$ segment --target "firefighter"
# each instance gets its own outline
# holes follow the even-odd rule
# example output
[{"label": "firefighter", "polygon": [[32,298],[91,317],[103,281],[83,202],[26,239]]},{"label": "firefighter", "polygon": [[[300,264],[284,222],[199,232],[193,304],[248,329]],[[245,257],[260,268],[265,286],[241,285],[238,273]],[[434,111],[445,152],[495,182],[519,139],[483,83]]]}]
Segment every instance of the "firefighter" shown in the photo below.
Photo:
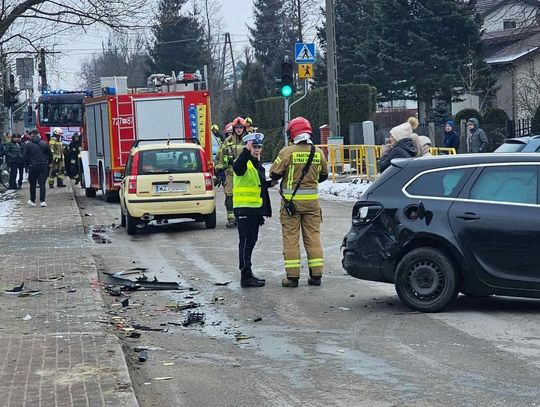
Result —
[{"label": "firefighter", "polygon": [[310,122],[301,116],[290,121],[287,131],[292,145],[283,148],[279,153],[270,170],[270,175],[273,181],[281,179],[280,192],[282,199],[280,214],[286,275],[282,282],[283,287],[298,287],[300,272],[301,259],[299,241],[300,228],[301,229],[305,249],[307,253],[309,273],[308,285],[320,286],[323,269],[323,253],[320,237],[320,225],[322,221],[322,214],[318,199],[318,184],[328,178],[327,162],[322,150],[314,146],[311,139],[312,129]]},{"label": "firefighter", "polygon": [[50,167],[50,172],[48,180],[49,186],[50,188],[54,188],[54,182],[57,178],[57,187],[65,187],[63,182],[65,169],[64,165],[63,146],[62,139],[63,131],[61,128],[55,127],[53,131],[52,137],[49,141],[49,145],[53,155],[53,159],[52,163]]},{"label": "firefighter", "polygon": [[211,127],[212,134],[218,139],[221,144],[224,140],[224,136],[220,133],[219,128],[220,127],[216,124],[213,124]]},{"label": "firefighter", "polygon": [[252,123],[252,119],[249,117],[248,116],[245,120],[248,134],[249,133],[252,133],[257,131],[257,128],[253,127]]},{"label": "firefighter", "polygon": [[75,180],[75,186],[80,182],[79,168],[78,163],[78,157],[81,150],[81,144],[79,132],[75,132],[72,137],[72,140],[68,146],[69,158],[68,174],[71,178]]},{"label": "firefighter", "polygon": [[233,178],[234,174],[232,166],[237,157],[239,156],[243,149],[242,137],[247,134],[247,130],[245,120],[238,116],[231,124],[233,133],[225,139],[216,156],[216,178],[220,180],[224,187],[225,196],[225,205],[227,213],[227,228],[233,228],[237,226],[233,209]]},{"label": "firefighter", "polygon": [[264,216],[271,217],[271,207],[268,189],[270,181],[266,181],[265,170],[260,161],[264,137],[263,133],[253,133],[244,136],[242,140],[245,146],[233,165],[234,176],[233,199],[234,213],[238,223],[239,245],[239,268],[241,272],[241,287],[261,287],[265,285],[265,280],[257,278],[252,272],[252,253],[258,238],[259,227],[264,224]]}]

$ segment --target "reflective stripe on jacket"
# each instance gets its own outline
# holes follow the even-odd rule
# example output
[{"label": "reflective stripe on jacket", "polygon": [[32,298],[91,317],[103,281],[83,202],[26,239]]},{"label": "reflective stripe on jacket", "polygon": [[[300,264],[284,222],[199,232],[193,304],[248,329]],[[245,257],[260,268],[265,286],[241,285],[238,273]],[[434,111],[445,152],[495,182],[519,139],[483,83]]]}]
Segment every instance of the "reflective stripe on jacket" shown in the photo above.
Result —
[{"label": "reflective stripe on jacket", "polygon": [[260,208],[263,204],[263,200],[261,190],[261,181],[257,170],[249,160],[247,163],[247,170],[244,175],[240,176],[234,174],[233,193],[233,207],[236,208],[244,207],[253,208]]}]

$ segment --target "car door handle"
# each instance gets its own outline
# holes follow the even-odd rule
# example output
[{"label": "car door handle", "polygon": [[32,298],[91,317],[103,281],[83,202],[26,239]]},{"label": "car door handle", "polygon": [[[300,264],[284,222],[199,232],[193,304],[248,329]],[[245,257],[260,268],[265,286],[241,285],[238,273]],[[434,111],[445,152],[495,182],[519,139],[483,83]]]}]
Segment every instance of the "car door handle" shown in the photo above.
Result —
[{"label": "car door handle", "polygon": [[457,215],[457,218],[467,220],[476,220],[480,219],[480,216],[474,213],[470,212],[466,212],[460,215]]}]

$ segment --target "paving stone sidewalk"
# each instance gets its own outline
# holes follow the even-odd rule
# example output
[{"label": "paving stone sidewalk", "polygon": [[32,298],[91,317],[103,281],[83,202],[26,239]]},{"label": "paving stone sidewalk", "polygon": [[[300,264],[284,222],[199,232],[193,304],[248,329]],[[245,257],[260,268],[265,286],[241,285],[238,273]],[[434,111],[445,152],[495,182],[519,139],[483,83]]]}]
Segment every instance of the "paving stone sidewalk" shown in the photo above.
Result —
[{"label": "paving stone sidewalk", "polygon": [[[105,325],[96,321],[105,315],[105,309],[98,285],[96,267],[88,249],[91,242],[86,236],[81,217],[71,187],[47,190],[47,208],[27,206],[29,184],[25,183],[22,190],[10,195],[0,195],[0,406],[49,406],[138,406],[120,344],[116,336],[106,331]],[[21,296],[5,293],[6,290],[23,284],[25,290],[40,290],[38,295]]]}]

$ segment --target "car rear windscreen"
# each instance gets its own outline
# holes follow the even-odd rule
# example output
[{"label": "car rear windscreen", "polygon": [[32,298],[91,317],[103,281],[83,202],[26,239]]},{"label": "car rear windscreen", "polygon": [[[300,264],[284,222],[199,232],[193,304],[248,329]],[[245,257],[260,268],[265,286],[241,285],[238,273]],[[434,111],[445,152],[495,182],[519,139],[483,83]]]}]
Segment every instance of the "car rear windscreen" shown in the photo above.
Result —
[{"label": "car rear windscreen", "polygon": [[190,173],[202,172],[202,166],[199,149],[158,149],[150,150],[140,151],[139,168],[139,175],[159,174]]},{"label": "car rear windscreen", "polygon": [[499,146],[495,151],[495,152],[502,153],[513,153],[522,151],[526,144],[525,144],[521,142],[507,142]]}]

